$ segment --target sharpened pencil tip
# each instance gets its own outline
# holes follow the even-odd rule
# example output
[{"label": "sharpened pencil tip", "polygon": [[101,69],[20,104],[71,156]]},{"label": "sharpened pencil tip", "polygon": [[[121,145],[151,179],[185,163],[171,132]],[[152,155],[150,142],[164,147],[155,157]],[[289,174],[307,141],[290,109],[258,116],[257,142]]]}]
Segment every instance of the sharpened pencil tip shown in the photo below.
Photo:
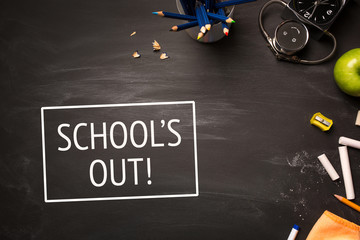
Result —
[{"label": "sharpened pencil tip", "polygon": [[152,12],[152,14],[157,15],[158,15],[158,12]]},{"label": "sharpened pencil tip", "polygon": [[211,24],[206,24],[205,27],[208,31],[211,29]]},{"label": "sharpened pencil tip", "polygon": [[228,32],[225,32],[225,35],[228,36]]},{"label": "sharpened pencil tip", "polygon": [[342,199],[342,197],[336,194],[334,194],[334,197],[341,201]]},{"label": "sharpened pencil tip", "polygon": [[235,22],[232,18],[228,17],[230,18],[227,18],[226,23],[235,23]]}]

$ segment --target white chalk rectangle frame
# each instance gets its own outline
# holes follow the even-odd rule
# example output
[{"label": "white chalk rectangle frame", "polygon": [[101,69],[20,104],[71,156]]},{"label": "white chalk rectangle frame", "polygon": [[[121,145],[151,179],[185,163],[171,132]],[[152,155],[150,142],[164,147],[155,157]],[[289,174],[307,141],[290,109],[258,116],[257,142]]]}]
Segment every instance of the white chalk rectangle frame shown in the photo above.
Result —
[{"label": "white chalk rectangle frame", "polygon": [[[114,104],[81,105],[65,106],[61,106],[41,107],[41,118],[42,138],[43,168],[44,190],[44,200],[46,203],[69,202],[101,201],[108,200],[119,200],[142,199],[172,198],[197,197],[199,196],[198,166],[197,149],[196,121],[195,101],[176,101],[172,102],[160,102],[138,103]],[[45,132],[44,111],[47,110],[72,109],[96,108],[119,107],[145,106],[168,105],[178,105],[181,104],[191,104],[193,113],[193,121],[194,143],[194,158],[195,180],[195,193],[183,194],[154,195],[136,196],[112,197],[83,198],[61,199],[48,199],[47,192],[46,164],[45,139]]]}]

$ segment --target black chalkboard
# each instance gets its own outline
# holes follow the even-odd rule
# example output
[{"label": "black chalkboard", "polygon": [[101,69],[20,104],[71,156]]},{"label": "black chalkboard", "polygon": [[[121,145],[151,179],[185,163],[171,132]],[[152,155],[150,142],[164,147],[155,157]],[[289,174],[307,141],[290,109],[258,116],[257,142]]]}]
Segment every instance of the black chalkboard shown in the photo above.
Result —
[{"label": "black chalkboard", "polygon": [[[229,36],[213,44],[198,43],[183,32],[169,32],[169,28],[183,22],[152,15],[153,11],[177,12],[175,1],[156,0],[120,1],[50,1],[37,0],[33,1],[9,1],[0,3],[0,40],[1,142],[0,175],[1,210],[0,239],[95,239],[286,239],[294,223],[301,227],[297,240],[305,239],[317,219],[326,209],[359,225],[357,212],[338,202],[331,194],[345,195],[343,180],[332,182],[316,158],[322,153],[326,154],[341,176],[341,168],[338,153],[338,139],[341,135],[360,140],[360,129],[354,124],[360,101],[340,91],[333,79],[333,68],[337,58],[350,49],[359,47],[360,31],[360,1],[351,0],[330,30],[337,38],[338,46],[335,56],[324,64],[313,66],[300,65],[276,61],[259,30],[257,19],[260,8],[267,1],[261,0],[237,6],[233,17],[236,23],[231,26]],[[136,120],[143,120],[149,128],[152,119],[161,128],[161,120],[181,119],[180,124],[174,123],[172,128],[182,136],[181,149],[157,149],[144,147],[140,152],[133,147],[123,151],[94,149],[90,151],[70,150],[62,165],[57,161],[44,163],[44,148],[46,160],[57,159],[59,147],[66,148],[66,142],[56,131],[59,124],[68,123],[69,137],[80,120],[88,123],[87,127],[79,127],[79,145],[91,147],[87,131],[92,120],[98,130],[106,122],[123,121],[128,127]],[[119,155],[117,166],[121,165],[121,158],[143,158],[143,166],[139,163],[139,182],[118,195],[116,187],[100,188],[96,194],[88,187],[91,161],[101,159],[107,164]],[[44,185],[45,173],[49,180],[48,199],[153,195],[148,187],[157,187],[156,194],[191,194],[187,197],[47,202]],[[177,104],[163,108],[156,107],[91,109],[48,109],[66,106],[118,105],[190,101],[189,107]],[[335,121],[332,129],[325,133],[309,123],[310,118],[318,111]],[[355,191],[358,196],[360,177],[359,150],[349,149]],[[332,45],[325,39],[313,42],[306,50],[307,55],[316,57],[326,53]],[[281,19],[281,8],[273,7],[266,13],[266,26],[271,34]],[[155,141],[177,143],[177,136],[163,131]],[[98,160],[94,165],[95,183],[100,184],[102,180],[101,164]],[[173,165],[157,165],[155,159],[171,158],[176,160]],[[157,40],[162,48],[160,52],[153,52],[152,40]],[[129,163],[129,182],[134,179],[134,162]],[[149,155],[153,164],[150,177],[145,162]],[[164,179],[176,189],[156,185]],[[131,54],[138,49],[141,58],[134,59]],[[160,60],[161,52],[166,52],[170,59]],[[196,145],[197,167],[196,173],[193,164]],[[141,133],[135,139],[141,143]],[[164,175],[156,174],[176,169]],[[76,178],[85,180],[74,184]],[[44,127],[46,140],[44,146],[43,137]]]}]

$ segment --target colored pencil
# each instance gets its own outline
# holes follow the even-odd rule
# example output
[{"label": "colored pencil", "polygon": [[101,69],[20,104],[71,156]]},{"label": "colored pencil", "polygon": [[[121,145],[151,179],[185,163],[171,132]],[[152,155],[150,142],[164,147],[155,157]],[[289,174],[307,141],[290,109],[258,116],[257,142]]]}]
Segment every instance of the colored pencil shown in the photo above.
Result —
[{"label": "colored pencil", "polygon": [[197,0],[186,0],[189,2],[189,6],[192,12],[192,15],[196,16],[194,15],[196,15],[195,10],[195,1]]},{"label": "colored pencil", "polygon": [[210,0],[209,4],[210,6],[209,7],[209,11],[212,12],[214,11],[214,8],[215,0]]},{"label": "colored pencil", "polygon": [[235,5],[243,3],[251,2],[257,0],[232,0],[221,2],[214,0],[179,0],[185,14],[181,14],[168,12],[163,11],[153,12],[152,13],[159,16],[178,19],[186,20],[189,22],[182,24],[173,26],[169,31],[179,31],[193,27],[197,25],[199,26],[200,31],[198,34],[197,39],[201,38],[205,35],[206,31],[211,29],[212,25],[215,23],[221,22],[224,34],[228,37],[229,31],[228,23],[236,23],[232,18],[226,16],[225,11],[223,8],[224,7]]},{"label": "colored pencil", "polygon": [[204,33],[200,32],[199,31],[197,38],[197,40],[201,39],[204,35]]},{"label": "colored pencil", "polygon": [[230,1],[219,2],[215,3],[215,6],[213,6],[217,9],[229,6],[245,3],[254,1],[256,0],[228,0]]},{"label": "colored pencil", "polygon": [[197,1],[196,3],[196,7],[195,12],[196,10],[196,15],[198,23],[200,30],[204,35],[206,31],[206,29],[203,17],[201,11],[200,7],[201,3]]},{"label": "colored pencil", "polygon": [[334,195],[339,201],[352,208],[359,212],[360,212],[360,206],[356,204],[341,196],[334,194]]},{"label": "colored pencil", "polygon": [[223,28],[223,32],[227,37],[229,34],[229,29],[224,27]]},{"label": "colored pencil", "polygon": [[213,19],[228,23],[235,23],[235,22],[232,18],[221,15],[208,12],[207,14],[208,16],[209,17]]},{"label": "colored pencil", "polygon": [[214,1],[215,0],[205,0],[205,8],[208,12],[212,12],[213,11],[212,6],[212,5]]},{"label": "colored pencil", "polygon": [[179,31],[193,27],[198,25],[198,21],[196,21],[198,20],[194,21],[183,24],[175,26],[174,26],[169,30],[172,31]]},{"label": "colored pencil", "polygon": [[[184,10],[185,14],[194,16],[196,15],[195,12],[195,0],[181,0],[179,1],[184,2],[184,4],[187,8],[187,11]],[[182,4],[182,5],[184,9],[183,3]]]},{"label": "colored pencil", "polygon": [[192,15],[192,13],[189,3],[189,1],[184,0],[180,0],[180,2],[185,14],[188,15]]},{"label": "colored pencil", "polygon": [[168,12],[163,11],[160,11],[156,12],[152,12],[153,14],[164,17],[179,19],[188,20],[197,20],[197,18],[195,16],[180,14]]},{"label": "colored pencil", "polygon": [[[226,22],[220,22],[222,23],[223,31],[226,36],[228,36],[229,32],[229,30],[228,26]],[[226,16],[224,11],[223,8],[218,9],[218,12],[217,12],[219,15]]]},{"label": "colored pencil", "polygon": [[208,31],[209,30],[211,29],[211,25],[208,17],[207,12],[203,4],[200,4],[200,8],[202,16],[204,20],[205,27]]}]

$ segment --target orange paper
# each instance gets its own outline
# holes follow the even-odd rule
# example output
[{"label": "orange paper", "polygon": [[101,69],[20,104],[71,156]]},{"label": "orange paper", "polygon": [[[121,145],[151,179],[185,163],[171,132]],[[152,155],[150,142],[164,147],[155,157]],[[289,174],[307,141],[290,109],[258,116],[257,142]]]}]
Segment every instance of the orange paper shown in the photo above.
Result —
[{"label": "orange paper", "polygon": [[325,211],[315,224],[309,234],[306,240],[360,240],[360,226],[356,225],[356,224],[342,218],[328,211]]}]

